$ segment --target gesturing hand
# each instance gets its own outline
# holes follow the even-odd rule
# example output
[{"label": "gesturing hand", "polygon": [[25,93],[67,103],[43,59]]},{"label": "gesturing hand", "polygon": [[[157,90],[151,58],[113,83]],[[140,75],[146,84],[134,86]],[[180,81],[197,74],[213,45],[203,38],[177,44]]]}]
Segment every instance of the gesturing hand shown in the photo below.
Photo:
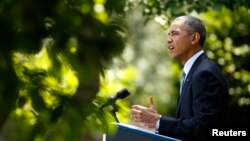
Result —
[{"label": "gesturing hand", "polygon": [[156,107],[154,104],[152,96],[150,96],[149,101],[149,108],[139,105],[134,105],[133,104],[132,109],[131,111],[134,122],[138,122],[143,123],[145,127],[150,128],[155,128],[157,120],[159,120],[160,116],[157,112]]}]

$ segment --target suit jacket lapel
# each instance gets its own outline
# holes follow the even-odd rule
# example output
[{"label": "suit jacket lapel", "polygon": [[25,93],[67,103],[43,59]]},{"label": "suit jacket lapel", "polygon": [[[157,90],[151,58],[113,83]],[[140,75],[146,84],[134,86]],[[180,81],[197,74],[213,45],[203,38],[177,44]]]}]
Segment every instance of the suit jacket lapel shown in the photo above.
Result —
[{"label": "suit jacket lapel", "polygon": [[193,73],[204,59],[208,58],[207,57],[205,53],[204,53],[200,55],[194,63],[191,68],[185,80],[184,84],[182,88],[181,94],[178,98],[177,109],[176,113],[176,117],[179,117],[180,110],[180,106],[182,101],[183,95],[188,94],[186,91],[186,89],[189,84],[189,83],[191,80]]}]

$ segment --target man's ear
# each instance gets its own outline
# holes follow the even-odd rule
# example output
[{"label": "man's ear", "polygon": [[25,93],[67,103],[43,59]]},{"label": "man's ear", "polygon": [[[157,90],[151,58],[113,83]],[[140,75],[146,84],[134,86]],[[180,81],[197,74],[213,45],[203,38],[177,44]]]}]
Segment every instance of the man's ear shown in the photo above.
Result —
[{"label": "man's ear", "polygon": [[192,34],[192,38],[191,41],[192,39],[191,44],[193,45],[198,44],[200,40],[200,34],[197,32],[196,32]]}]

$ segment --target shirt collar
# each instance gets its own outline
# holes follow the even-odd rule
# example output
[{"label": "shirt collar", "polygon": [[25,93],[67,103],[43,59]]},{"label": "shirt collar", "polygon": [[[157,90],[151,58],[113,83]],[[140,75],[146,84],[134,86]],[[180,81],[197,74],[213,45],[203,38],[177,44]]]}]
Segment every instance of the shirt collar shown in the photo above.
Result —
[{"label": "shirt collar", "polygon": [[187,76],[192,66],[198,57],[203,53],[205,52],[202,50],[200,50],[200,51],[193,55],[185,64],[183,70],[185,72],[186,76]]}]

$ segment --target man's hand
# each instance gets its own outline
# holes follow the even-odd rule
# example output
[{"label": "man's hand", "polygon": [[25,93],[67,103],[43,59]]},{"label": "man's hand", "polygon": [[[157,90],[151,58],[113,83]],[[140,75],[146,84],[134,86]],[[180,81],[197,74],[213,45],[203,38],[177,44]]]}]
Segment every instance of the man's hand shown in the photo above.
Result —
[{"label": "man's hand", "polygon": [[159,120],[160,116],[157,112],[156,108],[154,104],[152,96],[150,96],[149,101],[149,108],[142,106],[138,105],[134,105],[133,104],[132,109],[131,111],[134,122],[138,122],[143,123],[145,127],[150,128],[151,128],[155,129],[156,125],[156,122]]}]

